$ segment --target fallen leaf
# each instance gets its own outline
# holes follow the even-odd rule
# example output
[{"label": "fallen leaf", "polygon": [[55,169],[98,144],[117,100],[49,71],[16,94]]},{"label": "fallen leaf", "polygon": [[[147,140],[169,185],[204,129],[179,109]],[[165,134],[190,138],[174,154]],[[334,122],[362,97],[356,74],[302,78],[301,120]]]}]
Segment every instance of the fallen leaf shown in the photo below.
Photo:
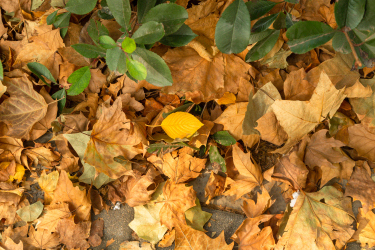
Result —
[{"label": "fallen leaf", "polygon": [[245,213],[248,218],[255,218],[263,214],[268,208],[272,206],[272,204],[277,200],[271,200],[271,198],[268,192],[263,185],[261,188],[262,193],[258,193],[257,196],[257,200],[256,204],[253,200],[249,199],[244,199],[243,202],[242,209]]},{"label": "fallen leaf", "polygon": [[366,98],[371,97],[373,93],[371,81],[364,79],[359,79],[361,80],[357,80],[353,86],[346,88],[345,94],[346,94],[348,98],[355,98],[355,100],[359,100],[356,98]]},{"label": "fallen leaf", "polygon": [[58,171],[54,171],[47,175],[45,171],[43,171],[39,179],[38,178],[38,183],[40,187],[44,192],[45,203],[48,204],[53,200],[53,193],[56,188],[59,178],[59,173]]},{"label": "fallen leaf", "polygon": [[217,196],[221,195],[224,191],[225,179],[226,178],[216,174],[212,171],[206,185],[205,190],[205,197],[207,197],[207,199],[206,203],[208,204],[210,200]]},{"label": "fallen leaf", "polygon": [[213,214],[203,211],[201,208],[200,202],[198,198],[197,197],[195,202],[196,206],[189,209],[185,212],[185,216],[187,225],[196,230],[202,231],[205,232],[204,228],[203,227],[211,217],[212,215]]},{"label": "fallen leaf", "polygon": [[272,112],[268,112],[257,120],[256,123],[258,126],[254,128],[255,130],[259,131],[262,140],[264,140],[276,145],[280,146],[287,140],[288,136],[284,130],[280,125],[274,113]]},{"label": "fallen leaf", "polygon": [[359,208],[359,212],[357,217],[358,225],[359,223],[358,228],[352,238],[355,239],[361,243],[361,247],[366,248],[371,248],[375,246],[375,236],[374,225],[375,215],[372,211],[368,211],[365,215],[361,208]]},{"label": "fallen leaf", "polygon": [[57,234],[61,243],[65,244],[69,249],[79,248],[80,249],[86,249],[90,247],[90,246],[87,241],[87,239],[90,235],[90,229],[91,223],[90,221],[82,222],[81,222],[77,224],[74,223],[74,219],[72,217],[70,218],[65,218],[59,221],[58,225],[57,226]]},{"label": "fallen leaf", "polygon": [[285,99],[287,100],[291,100],[308,101],[311,97],[314,92],[316,85],[312,85],[315,83],[310,83],[309,81],[305,80],[306,74],[304,67],[300,69],[295,71],[290,72],[287,77],[284,83],[284,87]]},{"label": "fallen leaf", "polygon": [[214,100],[220,105],[223,105],[232,104],[236,102],[236,97],[233,93],[227,92],[225,92],[223,96],[219,99]]},{"label": "fallen leaf", "polygon": [[362,122],[363,123],[369,124],[369,126],[374,127],[375,127],[375,107],[373,102],[375,94],[375,81],[372,79],[368,80],[363,80],[359,81],[366,87],[370,87],[372,91],[372,95],[366,98],[356,98],[350,99],[350,103],[352,106],[354,111]]},{"label": "fallen leaf", "polygon": [[121,244],[119,250],[153,250],[152,245],[150,243],[144,242],[140,243],[139,241],[126,241],[122,243]]},{"label": "fallen leaf", "polygon": [[63,202],[61,203],[53,204],[45,207],[46,213],[41,217],[39,219],[40,222],[37,227],[39,229],[44,229],[51,233],[56,231],[58,223],[61,219],[67,218],[71,216],[72,214],[69,209],[69,205],[67,203]]},{"label": "fallen leaf", "polygon": [[198,135],[191,138],[189,145],[199,148],[203,145],[204,146],[206,146],[211,130],[214,126],[215,125],[213,122],[205,120],[203,120],[202,123],[204,124],[201,128],[197,130]]},{"label": "fallen leaf", "polygon": [[33,226],[31,226],[28,233],[29,237],[26,238],[26,237],[22,239],[22,241],[25,245],[25,249],[35,250],[42,249],[50,249],[55,247],[60,244],[59,240],[59,236],[57,234],[53,234],[47,230],[40,229],[36,230],[35,230]]},{"label": "fallen leaf", "polygon": [[104,220],[102,218],[98,218],[98,219],[92,222],[90,231],[90,235],[88,240],[89,244],[93,247],[96,247],[100,245],[102,241],[101,237],[103,237],[104,224]]},{"label": "fallen leaf", "polygon": [[31,204],[33,205],[26,206],[18,210],[17,209],[17,213],[23,221],[30,222],[34,221],[35,220],[39,217],[43,210],[43,205],[40,201],[36,201],[38,202]]},{"label": "fallen leaf", "polygon": [[348,146],[352,147],[353,148],[357,151],[359,156],[361,156],[365,157],[371,161],[374,162],[375,160],[375,156],[374,152],[375,148],[374,146],[375,140],[375,135],[367,131],[365,127],[364,126],[360,124],[355,124],[357,125],[351,126],[348,129],[349,137],[349,141]]},{"label": "fallen leaf", "polygon": [[3,243],[0,243],[0,247],[3,247],[4,250],[23,250],[23,242],[21,241],[17,244],[10,238],[6,237],[2,239]]},{"label": "fallen leaf", "polygon": [[158,243],[158,247],[164,248],[167,247],[171,246],[175,240],[175,230],[173,230],[165,234],[162,240]]},{"label": "fallen leaf", "polygon": [[176,112],[171,114],[166,118],[162,121],[161,126],[168,136],[172,138],[173,139],[179,138],[181,139],[190,137],[200,128],[205,124],[202,123],[195,117],[189,113],[185,112]]}]

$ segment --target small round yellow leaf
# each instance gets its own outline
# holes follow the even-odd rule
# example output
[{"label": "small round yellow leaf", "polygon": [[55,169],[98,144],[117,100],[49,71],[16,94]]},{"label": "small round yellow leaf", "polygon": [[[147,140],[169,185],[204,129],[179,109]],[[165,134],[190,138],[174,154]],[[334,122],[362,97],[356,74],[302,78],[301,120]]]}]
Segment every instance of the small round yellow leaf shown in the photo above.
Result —
[{"label": "small round yellow leaf", "polygon": [[192,114],[184,112],[177,112],[170,114],[167,118],[162,121],[161,126],[168,136],[172,138],[173,139],[180,138],[180,139],[192,136],[196,131],[204,125],[203,123],[202,123],[195,117]]}]

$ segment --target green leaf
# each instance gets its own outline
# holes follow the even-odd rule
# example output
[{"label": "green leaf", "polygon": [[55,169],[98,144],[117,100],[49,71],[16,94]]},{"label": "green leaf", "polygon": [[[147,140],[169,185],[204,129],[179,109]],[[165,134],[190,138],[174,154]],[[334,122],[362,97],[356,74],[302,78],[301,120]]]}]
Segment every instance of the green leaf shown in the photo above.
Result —
[{"label": "green leaf", "polygon": [[43,4],[44,0],[33,0],[32,3],[31,7],[31,11],[33,11],[37,9],[38,8]]},{"label": "green leaf", "polygon": [[251,30],[253,32],[260,32],[265,30],[269,28],[270,26],[275,20],[278,16],[278,13],[259,19],[254,25]]},{"label": "green leaf", "polygon": [[297,21],[293,21],[292,15],[289,13],[287,13],[286,16],[286,28],[288,29],[296,23],[297,23]]},{"label": "green leaf", "polygon": [[109,7],[103,7],[102,9],[98,11],[98,17],[100,17],[102,19],[107,20],[114,19],[114,16],[113,16],[111,11],[110,11]]},{"label": "green leaf", "polygon": [[295,4],[299,3],[299,0],[285,0],[285,2],[289,2],[290,3]]},{"label": "green leaf", "polygon": [[229,146],[235,144],[236,142],[235,138],[234,137],[230,135],[228,131],[218,131],[220,132],[216,132],[213,136],[214,140],[218,143],[225,146]]},{"label": "green leaf", "polygon": [[86,87],[87,87],[89,83],[91,78],[91,74],[90,69],[87,65],[75,71],[71,74],[67,80],[68,80],[68,82],[72,84],[68,90],[67,89],[67,94],[72,96],[77,95],[83,92]]},{"label": "green leaf", "polygon": [[280,12],[275,21],[273,25],[273,28],[278,30],[286,28],[286,14],[284,12]]},{"label": "green leaf", "polygon": [[129,24],[131,16],[131,9],[130,5],[129,0],[107,0],[107,2],[108,6],[116,20],[122,27],[129,28]]},{"label": "green leaf", "polygon": [[42,80],[46,85],[50,86],[45,80],[42,76],[46,77],[49,80],[54,83],[56,83],[56,81],[49,70],[43,65],[39,63],[35,62],[32,62],[27,64],[28,67],[31,72],[38,76],[38,78]]},{"label": "green leaf", "polygon": [[183,7],[173,3],[165,3],[156,6],[150,9],[141,22],[144,23],[151,21],[155,21],[163,24],[165,32],[165,35],[169,35],[177,31],[188,17],[188,13]]},{"label": "green leaf", "polygon": [[58,112],[61,113],[62,113],[63,110],[65,106],[66,102],[66,92],[64,88],[61,89],[53,94],[51,97],[55,100],[59,100],[58,103]]},{"label": "green leaf", "polygon": [[373,2],[369,0],[370,1],[366,1],[365,12],[363,19],[357,27],[358,30],[365,31],[375,31],[375,4],[373,4]]},{"label": "green leaf", "polygon": [[103,173],[99,173],[99,174],[96,178],[96,171],[95,167],[87,163],[82,160],[83,164],[84,171],[82,175],[78,178],[79,181],[90,185],[92,184],[98,189],[102,186],[111,182],[115,180],[111,178],[110,177]]},{"label": "green leaf", "polygon": [[3,79],[3,68],[1,60],[0,62],[0,81],[4,80]]},{"label": "green leaf", "polygon": [[117,45],[115,41],[110,37],[106,35],[102,36],[100,36],[99,39],[99,45],[104,48],[106,49],[110,49],[116,47]]},{"label": "green leaf", "polygon": [[87,26],[87,31],[89,35],[94,42],[94,43],[98,45],[99,41],[99,37],[107,35],[108,37],[109,33],[109,32],[107,28],[99,21],[93,20],[95,19],[90,19],[90,22],[88,28]]},{"label": "green leaf", "polygon": [[137,80],[142,80],[146,79],[147,73],[147,71],[144,65],[141,63],[137,61],[126,58],[126,62],[127,68],[131,76]]},{"label": "green leaf", "polygon": [[107,52],[106,61],[108,66],[111,71],[116,71],[120,73],[121,74],[125,74],[127,71],[126,60],[126,56],[123,50],[122,50],[118,47],[114,47],[116,48],[108,49]]},{"label": "green leaf", "polygon": [[199,200],[197,197],[195,203],[197,205],[185,211],[185,217],[187,225],[193,228],[193,229],[205,232],[205,230],[203,227],[208,221],[211,218],[212,214],[204,211],[201,209],[201,205]]},{"label": "green leaf", "polygon": [[219,152],[217,147],[215,146],[210,146],[209,153],[210,162],[213,163],[215,163],[221,166],[222,171],[225,172],[227,171],[225,159],[221,156]]},{"label": "green leaf", "polygon": [[132,53],[134,52],[136,48],[136,44],[134,40],[134,39],[127,37],[125,37],[125,38],[121,44],[123,50],[127,53]]},{"label": "green leaf", "polygon": [[184,24],[176,31],[176,32],[167,36],[165,36],[160,40],[160,44],[161,43],[168,46],[175,47],[185,46],[186,45],[196,37],[198,35],[194,33],[188,25]]},{"label": "green leaf", "polygon": [[87,58],[91,58],[104,57],[106,56],[106,50],[102,48],[89,44],[73,44],[75,45],[71,45],[78,53]]},{"label": "green leaf", "polygon": [[137,8],[138,22],[141,23],[142,23],[143,18],[149,10],[155,6],[156,2],[156,0],[138,0],[137,4]]},{"label": "green leaf", "polygon": [[56,11],[55,11],[49,15],[48,16],[46,20],[48,25],[50,25],[54,23],[55,22],[58,11],[57,9]]},{"label": "green leaf", "polygon": [[224,11],[219,20],[216,26],[215,33],[215,41],[218,48],[221,52],[229,54],[234,53],[239,53],[243,51],[247,47],[250,36],[250,15],[246,9],[246,6],[243,0],[236,0],[228,6]]},{"label": "green leaf", "polygon": [[71,14],[70,12],[66,12],[66,13],[61,14],[57,16],[55,22],[53,24],[55,28],[61,28],[60,31],[61,36],[64,38],[68,30],[69,23]]},{"label": "green leaf", "polygon": [[151,22],[144,23],[139,29],[135,31],[132,37],[134,39],[135,43],[142,44],[152,44],[160,40],[164,35],[165,34],[164,29],[162,24],[154,21],[149,21]]},{"label": "green leaf", "polygon": [[147,148],[147,152],[150,153],[155,153],[155,151],[158,155],[163,152],[167,151],[171,149],[176,149],[184,146],[182,145],[176,144],[172,144],[156,143],[157,144],[152,144]]},{"label": "green leaf", "polygon": [[356,28],[361,21],[364,15],[365,11],[366,0],[341,0],[337,2],[336,2],[334,10],[336,22],[339,27],[339,28],[348,27],[352,29]]},{"label": "green leaf", "polygon": [[66,4],[65,9],[68,10],[68,11],[78,15],[83,15],[88,13],[92,11],[96,5],[97,1],[98,0],[72,0],[74,1],[70,1]]},{"label": "green leaf", "polygon": [[280,32],[279,30],[274,30],[272,33],[265,38],[260,41],[253,47],[250,50],[247,54],[245,59],[247,63],[248,62],[259,60],[269,53],[275,45],[278,39]]},{"label": "green leaf", "polygon": [[146,81],[156,86],[164,87],[165,86],[171,86],[173,83],[173,81],[169,67],[167,65],[162,58],[155,53],[142,48],[138,47],[133,54],[133,58],[142,63],[146,67],[147,73]]},{"label": "green leaf", "polygon": [[347,54],[351,53],[351,49],[349,44],[344,33],[342,32],[336,32],[333,37],[332,41],[332,45],[335,51],[345,54]]},{"label": "green leaf", "polygon": [[260,1],[252,2],[250,1],[246,3],[246,4],[248,11],[249,11],[251,20],[255,20],[269,12],[277,3],[268,1]]},{"label": "green leaf", "polygon": [[286,35],[289,40],[288,44],[290,48],[294,53],[301,54],[305,53],[319,46],[324,44],[330,40],[334,35],[336,31],[334,30],[328,25],[324,23],[316,21],[300,21],[287,30]]},{"label": "green leaf", "polygon": [[257,42],[267,37],[272,33],[275,31],[272,29],[267,29],[267,30],[260,32],[255,32],[251,33],[250,37],[249,44],[252,44]]},{"label": "green leaf", "polygon": [[40,201],[36,201],[38,202],[32,204],[28,206],[26,206],[16,211],[17,213],[23,221],[30,222],[31,222],[37,219],[41,214],[43,210],[44,206]]}]

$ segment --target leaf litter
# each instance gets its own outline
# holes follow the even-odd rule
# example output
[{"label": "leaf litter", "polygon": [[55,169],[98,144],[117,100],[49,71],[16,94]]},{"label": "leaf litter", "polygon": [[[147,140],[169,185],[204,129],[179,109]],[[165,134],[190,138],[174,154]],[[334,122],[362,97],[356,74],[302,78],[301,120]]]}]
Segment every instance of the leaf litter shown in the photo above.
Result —
[{"label": "leaf litter", "polygon": [[[106,203],[130,205],[136,214],[129,226],[145,242],[127,241],[121,244],[120,249],[154,249],[156,244],[168,248],[174,241],[175,249],[233,249],[234,244],[225,240],[223,232],[214,238],[207,235],[204,227],[212,215],[201,208],[220,196],[231,196],[242,201],[242,211],[247,217],[231,237],[240,249],[342,249],[348,242],[357,241],[363,248],[375,246],[374,215],[375,202],[373,170],[375,166],[374,75],[370,67],[354,72],[350,66],[354,60],[351,54],[333,53],[329,43],[302,55],[295,54],[289,48],[282,30],[276,46],[262,60],[248,63],[243,60],[249,48],[238,54],[224,54],[218,51],[214,40],[216,23],[226,7],[233,1],[207,0],[191,6],[185,1],[176,1],[190,14],[185,23],[197,36],[186,46],[176,48],[156,43],[151,50],[162,57],[172,73],[173,85],[161,88],[146,81],[135,81],[127,75],[110,70],[121,66],[95,59],[89,61],[70,47],[87,38],[82,30],[87,29],[87,19],[72,11],[66,30],[48,24],[47,16],[55,11],[56,1],[44,0],[31,3],[23,0],[19,5],[9,1],[0,3],[4,15],[0,20],[0,49],[2,66],[0,73],[0,214],[1,248],[8,249],[85,249],[101,245],[104,223],[100,220],[93,221],[91,214],[111,209]],[[314,3],[298,4],[292,13],[307,20],[325,21],[332,26],[333,6],[319,0]],[[204,170],[210,174],[205,190],[207,204],[201,204],[190,182],[200,176]],[[283,213],[272,214],[269,209],[276,202],[270,191],[275,186],[280,187],[286,204],[294,200]],[[114,22],[102,19],[94,10],[95,26],[109,28]],[[44,195],[37,200],[29,197],[36,186]],[[113,28],[104,34],[112,41],[120,36]],[[356,219],[352,207],[354,200],[362,204]],[[44,73],[37,73],[35,63],[39,63]],[[85,81],[78,91],[76,82]],[[25,226],[15,226],[23,220]],[[256,192],[257,199],[248,194]],[[9,12],[17,19],[11,20]],[[75,71],[74,79],[68,77]],[[79,75],[79,69],[87,75]]]}]

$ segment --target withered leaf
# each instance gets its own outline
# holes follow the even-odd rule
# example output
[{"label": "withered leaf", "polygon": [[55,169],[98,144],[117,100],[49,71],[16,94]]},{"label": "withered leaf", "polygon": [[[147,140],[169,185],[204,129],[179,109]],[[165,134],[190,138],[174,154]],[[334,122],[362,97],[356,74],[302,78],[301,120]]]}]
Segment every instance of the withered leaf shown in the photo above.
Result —
[{"label": "withered leaf", "polygon": [[54,234],[50,232],[47,230],[41,229],[35,230],[33,226],[31,226],[29,230],[29,237],[21,239],[26,244],[25,249],[37,250],[40,249],[48,249],[53,248],[60,244],[58,235],[54,233]]},{"label": "withered leaf", "polygon": [[89,242],[88,244],[87,239],[90,235],[91,221],[81,222],[75,225],[73,217],[70,218],[67,218],[60,220],[57,226],[57,232],[56,236],[59,235],[59,240],[64,244],[70,249],[78,248],[81,249],[86,249],[90,247]]}]

